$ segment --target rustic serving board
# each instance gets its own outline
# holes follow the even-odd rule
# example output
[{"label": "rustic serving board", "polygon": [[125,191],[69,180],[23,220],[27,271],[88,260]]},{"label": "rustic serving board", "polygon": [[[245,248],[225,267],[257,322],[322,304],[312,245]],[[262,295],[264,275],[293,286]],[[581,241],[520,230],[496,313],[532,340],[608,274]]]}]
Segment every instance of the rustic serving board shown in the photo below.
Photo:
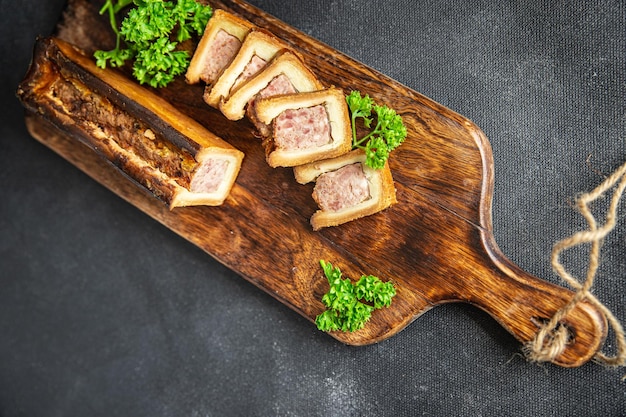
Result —
[{"label": "rustic serving board", "polygon": [[[308,220],[317,207],[311,197],[312,185],[297,185],[291,169],[271,169],[266,163],[261,145],[248,121],[231,122],[202,102],[202,86],[187,86],[181,79],[158,93],[246,154],[238,180],[224,206],[178,208],[171,210],[86,147],[33,114],[26,117],[27,127],[33,136],[105,186],[311,321],[324,310],[320,299],[329,286],[318,264],[321,258],[341,268],[345,276],[357,279],[362,274],[372,274],[394,282],[398,292],[390,308],[376,311],[364,329],[353,333],[332,332],[333,337],[349,345],[372,344],[394,335],[427,310],[440,303],[456,301],[468,302],[486,311],[521,342],[532,340],[541,322],[549,318],[572,297],[571,292],[530,275],[511,263],[499,250],[492,236],[491,203],[493,184],[493,162],[490,144],[480,129],[465,118],[310,37],[241,0],[211,1],[213,7],[229,10],[274,33],[299,51],[324,84],[367,93],[380,103],[387,103],[402,115],[408,130],[408,140],[393,154],[390,162],[396,185],[398,203],[384,212],[340,226],[313,233]],[[113,37],[106,20],[96,14],[101,2],[70,0],[58,27],[56,35],[89,51],[112,48]],[[573,336],[570,344],[554,362],[563,366],[578,366],[591,359],[606,337],[606,319],[595,307],[582,302],[563,320]]]}]

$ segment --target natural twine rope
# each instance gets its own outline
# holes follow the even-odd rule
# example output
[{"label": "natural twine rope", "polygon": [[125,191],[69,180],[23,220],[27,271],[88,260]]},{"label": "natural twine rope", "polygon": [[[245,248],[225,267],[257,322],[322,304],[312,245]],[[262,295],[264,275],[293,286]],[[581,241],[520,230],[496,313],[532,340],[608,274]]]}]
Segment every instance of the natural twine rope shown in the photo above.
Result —
[{"label": "natural twine rope", "polygon": [[[562,353],[568,343],[569,335],[567,329],[559,322],[583,300],[590,302],[604,313],[615,334],[617,352],[613,357],[600,352],[595,355],[595,360],[609,366],[626,366],[626,339],[623,327],[610,310],[589,292],[593,285],[599,263],[600,248],[605,237],[615,228],[618,204],[626,188],[626,162],[598,187],[591,192],[580,196],[577,200],[577,207],[586,220],[589,226],[589,230],[576,233],[570,237],[556,243],[552,250],[551,262],[555,272],[565,280],[576,292],[570,301],[556,313],[548,322],[543,325],[532,341],[526,343],[523,350],[528,360],[535,362],[548,362],[553,360]],[[581,283],[565,270],[559,259],[560,253],[569,248],[586,243],[592,243],[589,255],[589,264],[585,281]],[[589,204],[598,199],[617,183],[617,187],[612,196],[605,224],[599,227],[589,208]]]}]

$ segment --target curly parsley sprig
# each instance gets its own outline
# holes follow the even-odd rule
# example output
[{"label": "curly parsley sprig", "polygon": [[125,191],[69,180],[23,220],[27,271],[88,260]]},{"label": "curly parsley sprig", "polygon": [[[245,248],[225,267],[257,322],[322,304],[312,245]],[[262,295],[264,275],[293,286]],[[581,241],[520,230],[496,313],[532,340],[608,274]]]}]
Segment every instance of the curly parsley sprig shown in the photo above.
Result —
[{"label": "curly parsley sprig", "polygon": [[[352,91],[346,98],[351,115],[353,144],[353,149],[359,148],[364,150],[366,154],[366,165],[374,169],[382,169],[389,156],[390,152],[397,148],[405,139],[407,135],[407,131],[401,116],[394,110],[386,106],[377,105],[369,95],[362,96],[359,91]],[[357,135],[357,119],[361,119],[364,126],[370,131],[359,139]],[[372,116],[373,111],[376,116]]]},{"label": "curly parsley sprig", "polygon": [[[166,86],[177,76],[183,74],[188,67],[190,58],[187,51],[175,49],[179,43],[189,39],[195,34],[201,35],[213,12],[209,5],[203,5],[193,0],[164,1],[160,0],[107,0],[101,9],[100,14],[108,13],[111,26],[116,35],[116,47],[109,51],[98,50],[94,54],[97,65],[104,69],[107,65],[118,67],[122,66],[129,60],[133,60],[133,74],[139,82],[156,88]],[[130,10],[118,29],[116,15],[133,2],[135,7]],[[123,40],[125,47],[121,46]]]},{"label": "curly parsley sprig", "polygon": [[391,282],[383,282],[375,276],[363,276],[355,284],[349,279],[343,279],[341,271],[330,263],[320,260],[320,264],[328,280],[330,287],[329,291],[322,297],[322,301],[327,308],[324,312],[317,316],[315,321],[318,328],[323,331],[355,331],[361,329],[370,318],[373,311],[380,308],[389,306],[396,293],[395,288]]}]

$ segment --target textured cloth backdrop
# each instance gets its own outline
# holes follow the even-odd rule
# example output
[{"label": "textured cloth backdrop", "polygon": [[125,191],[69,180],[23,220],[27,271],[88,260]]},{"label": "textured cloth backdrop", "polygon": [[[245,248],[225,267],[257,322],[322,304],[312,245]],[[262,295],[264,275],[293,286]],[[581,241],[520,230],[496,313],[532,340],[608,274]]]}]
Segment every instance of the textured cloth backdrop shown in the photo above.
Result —
[{"label": "textured cloth backdrop", "polygon": [[[4,190],[0,210],[0,416],[529,416],[626,416],[625,369],[607,369],[592,363],[573,370],[527,363],[519,354],[521,346],[489,316],[468,305],[445,305],[429,311],[393,338],[369,347],[346,347],[318,331],[311,324],[87,177],[67,162],[29,137],[24,127],[21,108],[13,93],[27,67],[36,35],[51,33],[64,5],[63,0],[10,2],[1,0],[2,120],[0,127],[0,179]],[[586,226],[571,204],[577,193],[589,191],[626,160],[625,6],[623,1],[404,1],[254,1],[254,5],[476,122],[491,141],[495,161],[494,230],[499,247],[511,260],[534,275],[559,284],[548,257],[555,242]],[[605,241],[595,293],[625,323],[626,204],[622,204],[616,230]],[[584,272],[585,250],[564,254],[565,263],[579,276]],[[595,205],[601,214],[605,200]]]}]

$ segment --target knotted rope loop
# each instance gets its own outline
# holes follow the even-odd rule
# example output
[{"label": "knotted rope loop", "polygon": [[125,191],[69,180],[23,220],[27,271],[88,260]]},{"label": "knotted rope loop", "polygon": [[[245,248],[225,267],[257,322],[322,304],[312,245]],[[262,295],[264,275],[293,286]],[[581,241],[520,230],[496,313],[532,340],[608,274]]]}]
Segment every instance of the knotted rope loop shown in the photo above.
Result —
[{"label": "knotted rope loop", "polygon": [[[568,330],[561,322],[576,306],[580,302],[584,300],[596,306],[606,317],[609,324],[614,329],[617,349],[616,355],[610,356],[599,351],[595,356],[595,360],[608,366],[626,366],[626,339],[623,327],[611,311],[594,296],[590,291],[593,286],[599,264],[600,249],[605,238],[615,227],[619,202],[626,188],[626,162],[594,190],[580,196],[577,200],[577,207],[587,222],[590,230],[579,232],[556,243],[553,248],[551,256],[551,263],[555,272],[575,290],[575,294],[570,301],[554,314],[548,322],[541,326],[534,339],[528,342],[523,349],[528,360],[535,362],[547,362],[552,361],[564,351],[570,338]],[[590,243],[589,262],[586,277],[582,283],[571,275],[564,267],[560,261],[559,256],[563,251],[576,246]],[[605,223],[599,227],[588,205],[600,198],[616,185],[610,202]]]}]

